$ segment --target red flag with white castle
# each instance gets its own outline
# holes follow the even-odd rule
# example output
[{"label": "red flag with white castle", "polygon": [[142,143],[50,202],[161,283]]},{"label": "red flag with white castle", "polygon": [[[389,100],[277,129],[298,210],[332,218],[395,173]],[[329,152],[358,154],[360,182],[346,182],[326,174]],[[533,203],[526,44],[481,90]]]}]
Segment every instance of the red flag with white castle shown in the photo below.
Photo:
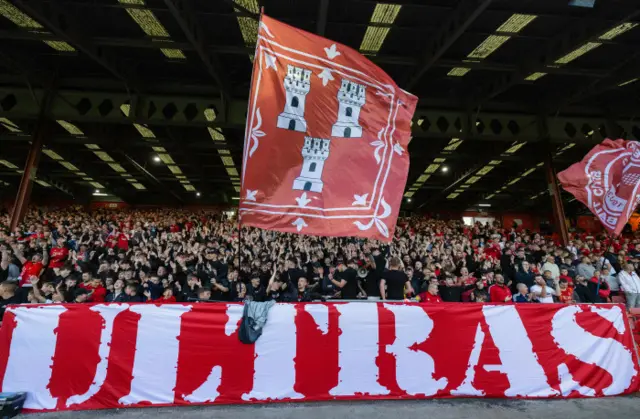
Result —
[{"label": "red flag with white castle", "polygon": [[557,175],[564,189],[589,208],[601,221],[607,231],[615,235],[619,235],[636,207],[640,199],[640,143],[633,141],[607,139],[590,151],[581,162],[576,163]]},{"label": "red flag with white castle", "polygon": [[247,117],[243,160],[240,217],[241,224],[279,231],[313,235],[369,237],[389,241],[393,236],[409,168],[408,144],[411,138],[410,124],[417,102],[416,97],[398,87],[386,73],[357,51],[329,40],[282,23],[263,15],[259,27]]}]

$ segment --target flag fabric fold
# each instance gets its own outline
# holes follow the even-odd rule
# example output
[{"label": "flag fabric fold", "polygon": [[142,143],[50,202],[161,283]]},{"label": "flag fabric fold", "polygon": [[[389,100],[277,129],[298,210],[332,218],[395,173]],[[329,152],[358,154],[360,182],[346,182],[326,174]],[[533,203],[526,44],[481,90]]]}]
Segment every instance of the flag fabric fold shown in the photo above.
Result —
[{"label": "flag fabric fold", "polygon": [[386,73],[357,51],[340,44],[282,23],[263,15],[259,25],[245,135],[239,215],[241,224],[279,231],[313,235],[369,237],[387,241],[392,239],[407,178],[409,166],[408,144],[411,138],[411,122],[418,99],[398,87]]},{"label": "flag fabric fold", "polygon": [[590,209],[600,220],[608,232],[618,236],[630,218],[640,199],[640,143],[633,141],[607,139],[600,144],[596,146],[579,162],[558,174],[558,178],[563,188]]}]

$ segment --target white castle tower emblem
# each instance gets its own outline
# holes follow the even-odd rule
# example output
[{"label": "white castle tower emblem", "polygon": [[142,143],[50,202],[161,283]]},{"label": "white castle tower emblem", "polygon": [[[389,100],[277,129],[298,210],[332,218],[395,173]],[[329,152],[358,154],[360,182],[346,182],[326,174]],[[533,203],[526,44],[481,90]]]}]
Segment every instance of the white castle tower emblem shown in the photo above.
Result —
[{"label": "white castle tower emblem", "polygon": [[301,174],[294,180],[293,189],[314,192],[322,192],[323,183],[321,178],[325,161],[329,155],[330,140],[305,136],[304,141],[304,145],[302,149],[302,155],[304,159]]},{"label": "white castle tower emblem", "polygon": [[278,117],[277,128],[306,132],[307,124],[304,117],[306,96],[309,92],[310,88],[310,82],[311,70],[304,69],[289,64],[287,74],[284,79],[284,86],[286,93],[286,101],[284,110]]},{"label": "white castle tower emblem", "polygon": [[353,82],[342,78],[341,87],[337,96],[339,102],[338,117],[338,121],[333,125],[331,134],[333,137],[358,138],[362,136],[362,128],[359,124],[359,115],[362,107],[366,101],[366,90],[365,86]]}]

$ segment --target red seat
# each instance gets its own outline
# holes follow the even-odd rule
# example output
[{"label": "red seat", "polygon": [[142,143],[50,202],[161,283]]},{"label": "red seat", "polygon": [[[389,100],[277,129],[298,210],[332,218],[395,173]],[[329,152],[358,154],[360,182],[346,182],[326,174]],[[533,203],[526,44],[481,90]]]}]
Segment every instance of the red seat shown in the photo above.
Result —
[{"label": "red seat", "polygon": [[626,304],[626,299],[624,295],[613,295],[612,298],[612,303],[621,304]]}]

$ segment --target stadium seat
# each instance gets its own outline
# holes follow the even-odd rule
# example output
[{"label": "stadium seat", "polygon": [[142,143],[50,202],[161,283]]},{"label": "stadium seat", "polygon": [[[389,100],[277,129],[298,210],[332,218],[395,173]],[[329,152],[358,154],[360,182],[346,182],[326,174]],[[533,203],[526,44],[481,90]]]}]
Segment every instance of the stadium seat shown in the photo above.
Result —
[{"label": "stadium seat", "polygon": [[626,299],[624,295],[613,295],[612,298],[612,303],[619,304],[626,304]]}]

